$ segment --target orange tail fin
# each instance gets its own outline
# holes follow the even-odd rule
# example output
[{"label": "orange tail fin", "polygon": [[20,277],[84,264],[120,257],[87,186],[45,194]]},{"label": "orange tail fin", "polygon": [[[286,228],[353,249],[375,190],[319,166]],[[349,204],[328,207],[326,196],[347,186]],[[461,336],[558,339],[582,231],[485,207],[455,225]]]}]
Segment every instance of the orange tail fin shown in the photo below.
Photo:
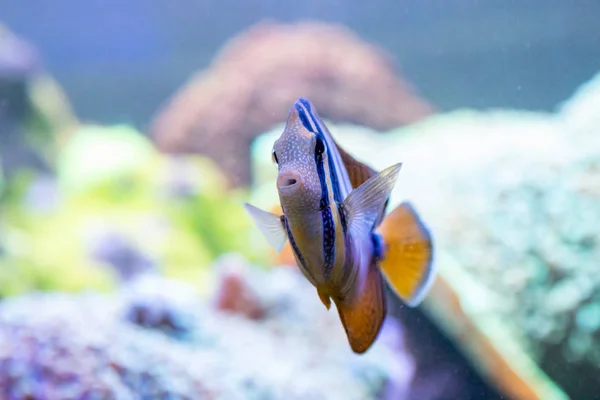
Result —
[{"label": "orange tail fin", "polygon": [[378,335],[386,315],[386,304],[383,279],[379,270],[375,264],[372,264],[369,269],[363,291],[355,294],[352,298],[341,300],[334,299],[341,320],[345,330],[351,347],[354,352],[360,354],[368,350]]},{"label": "orange tail fin", "polygon": [[386,249],[384,253],[384,259],[379,263],[387,281],[401,299],[409,306],[413,307],[419,304],[427,292],[435,276],[433,265],[432,241],[429,233],[410,203],[406,202],[400,205],[387,216],[378,229],[382,236]]}]

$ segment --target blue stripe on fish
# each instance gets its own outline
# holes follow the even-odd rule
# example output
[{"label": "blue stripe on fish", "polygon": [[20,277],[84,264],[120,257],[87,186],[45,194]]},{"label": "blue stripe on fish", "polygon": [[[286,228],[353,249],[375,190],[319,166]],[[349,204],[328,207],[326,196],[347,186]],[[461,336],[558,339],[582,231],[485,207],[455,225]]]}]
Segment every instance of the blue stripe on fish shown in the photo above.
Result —
[{"label": "blue stripe on fish", "polygon": [[384,255],[384,249],[385,245],[382,237],[379,233],[373,232],[372,231],[371,236],[373,244],[373,257],[378,260],[382,259]]},{"label": "blue stripe on fish", "polygon": [[320,201],[323,233],[323,246],[324,268],[324,272],[327,277],[329,275],[333,266],[335,252],[335,226],[331,209],[329,206],[329,198],[325,172],[324,163],[322,155],[315,155],[315,161],[317,165],[317,170],[321,186],[321,197]]},{"label": "blue stripe on fish", "polygon": [[299,107],[297,107],[299,115],[299,117],[304,127],[311,132],[315,133],[315,132],[312,128],[311,124],[310,124],[306,115],[303,110]]},{"label": "blue stripe on fish", "polygon": [[311,105],[309,101],[307,99],[303,98],[300,98],[296,101],[302,104],[307,110],[307,111],[312,112]]},{"label": "blue stripe on fish", "polygon": [[335,225],[333,217],[331,207],[327,207],[321,211],[322,215],[323,225],[323,238],[324,260],[324,271],[326,276],[330,276],[334,264],[335,254],[335,240],[336,236]]},{"label": "blue stripe on fish", "polygon": [[316,132],[312,129],[311,132],[320,133],[325,140],[327,145],[330,162],[332,166],[331,171],[335,171],[336,179],[338,185],[338,189],[341,193],[339,201],[336,197],[336,202],[341,203],[345,198],[353,189],[342,159],[337,149],[336,145],[327,128],[323,126],[320,119],[313,110],[310,101],[304,98],[301,98],[296,101],[301,104],[307,111],[312,118],[313,124],[317,127]]},{"label": "blue stripe on fish", "polygon": [[[322,223],[324,274],[329,277],[334,264],[335,254],[335,239],[336,235],[335,226],[332,210],[329,206],[329,193],[322,154],[315,154],[315,161],[321,188],[321,195],[320,204]],[[318,124],[318,120],[313,115],[310,110],[310,106],[307,101],[303,99],[299,99],[295,105],[300,119],[305,129],[315,134],[318,140],[322,140],[326,144],[325,138]],[[330,179],[333,183],[334,191],[338,180],[334,178],[333,170],[330,163]],[[328,157],[331,161],[329,146],[326,146],[328,153]]]},{"label": "blue stripe on fish", "polygon": [[328,158],[329,168],[331,172],[331,174],[330,172],[333,189],[335,202],[339,204],[341,204],[343,200],[342,198],[338,181],[338,177],[336,173],[335,172],[335,167],[333,158],[329,149],[329,146],[327,146]]},{"label": "blue stripe on fish", "polygon": [[[340,190],[339,179],[338,180],[339,171],[335,163],[336,158],[333,154],[333,148],[335,145],[332,140],[328,140],[324,133],[324,130],[320,123],[318,118],[314,115],[309,101],[303,98],[301,98],[296,102],[301,104],[303,107],[297,107],[301,120],[306,129],[316,134],[317,137],[322,140],[326,145],[330,175],[335,202],[341,204],[343,201],[342,194]],[[309,118],[312,123],[311,125],[309,122]]]}]

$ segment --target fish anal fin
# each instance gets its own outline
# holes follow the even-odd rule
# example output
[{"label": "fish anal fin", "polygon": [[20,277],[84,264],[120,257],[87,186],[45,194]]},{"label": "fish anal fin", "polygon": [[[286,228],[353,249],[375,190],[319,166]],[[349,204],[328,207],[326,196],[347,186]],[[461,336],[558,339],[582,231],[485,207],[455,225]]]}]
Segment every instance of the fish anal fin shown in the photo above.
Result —
[{"label": "fish anal fin", "polygon": [[410,203],[404,202],[387,215],[379,227],[378,230],[382,237],[385,245],[384,255],[380,263],[380,267],[386,279],[391,287],[402,300],[409,306],[414,307],[418,305],[426,294],[435,276],[435,271],[433,265],[433,248],[431,236]]},{"label": "fish anal fin", "polygon": [[362,354],[368,350],[376,339],[380,331],[386,315],[386,302],[383,281],[380,271],[374,263],[369,268],[363,290],[354,294],[348,298],[339,300],[334,298],[342,324],[343,324],[349,343],[353,351],[358,354]]},{"label": "fish anal fin", "polygon": [[329,310],[331,305],[331,301],[330,296],[326,294],[323,290],[319,289],[317,289],[318,294],[320,299],[327,309],[328,310]]}]

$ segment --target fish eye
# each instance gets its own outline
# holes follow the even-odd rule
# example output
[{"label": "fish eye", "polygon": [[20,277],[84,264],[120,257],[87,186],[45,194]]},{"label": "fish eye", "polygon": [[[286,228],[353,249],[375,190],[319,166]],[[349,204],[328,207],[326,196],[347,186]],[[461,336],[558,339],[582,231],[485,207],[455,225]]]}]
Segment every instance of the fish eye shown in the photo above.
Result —
[{"label": "fish eye", "polygon": [[322,155],[325,150],[324,144],[322,139],[318,137],[316,139],[315,150],[315,154],[319,156]]},{"label": "fish eye", "polygon": [[278,165],[278,160],[275,150],[273,150],[272,154],[272,158],[273,162],[277,163]]}]

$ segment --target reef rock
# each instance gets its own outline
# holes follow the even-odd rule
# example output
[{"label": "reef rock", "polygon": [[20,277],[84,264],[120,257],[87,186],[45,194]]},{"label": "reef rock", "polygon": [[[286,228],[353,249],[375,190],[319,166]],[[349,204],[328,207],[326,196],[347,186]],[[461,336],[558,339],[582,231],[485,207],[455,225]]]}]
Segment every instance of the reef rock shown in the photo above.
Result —
[{"label": "reef rock", "polygon": [[[348,151],[379,170],[399,161],[403,161],[403,168],[391,197],[390,209],[401,201],[410,200],[433,233],[439,277],[424,305],[430,317],[455,343],[486,378],[508,396],[515,399],[592,399],[600,389],[597,378],[600,368],[600,277],[600,207],[600,144],[598,110],[600,79],[599,75],[554,113],[535,113],[509,110],[489,112],[458,111],[439,116],[385,135],[377,135],[361,130],[330,126],[332,133]],[[272,185],[258,186],[255,204],[276,203],[276,193]],[[256,143],[266,147],[278,133],[274,132]],[[290,252],[284,252],[277,261],[291,263]]]},{"label": "reef rock", "polygon": [[234,185],[247,184],[251,181],[249,148],[253,139],[287,117],[288,110],[298,97],[308,97],[317,107],[322,117],[337,122],[344,122],[367,126],[376,130],[385,130],[415,122],[432,113],[432,107],[416,95],[409,86],[398,76],[389,56],[374,46],[365,42],[343,26],[314,22],[301,22],[289,25],[263,22],[234,38],[220,53],[209,68],[193,77],[165,106],[156,117],[150,131],[160,149],[169,152],[196,152],[210,156],[220,164]]},{"label": "reef rock", "polygon": [[[600,107],[600,74],[555,113],[543,114],[508,112],[455,114],[423,126],[432,136],[419,132],[421,140],[404,143],[401,158],[409,166],[394,195],[397,202],[401,191],[413,198],[434,231],[438,244],[455,262],[439,260],[447,266],[437,286],[455,293],[431,298],[434,310],[449,330],[458,330],[457,318],[447,316],[462,314],[479,327],[469,334],[469,350],[490,357],[479,364],[500,380],[498,358],[505,361],[505,386],[519,387],[506,378],[509,372],[531,383],[543,381],[542,375],[533,373],[536,364],[574,400],[594,398],[600,389],[597,378],[600,368],[600,298],[599,294],[600,226],[600,155],[599,118],[591,111]],[[519,398],[561,398],[538,387],[537,395],[527,394],[521,386]],[[496,362],[492,364],[493,346],[498,350]],[[478,330],[482,341],[473,340]]]},{"label": "reef rock", "polygon": [[326,311],[300,273],[290,269],[281,269],[267,273],[248,267],[242,275],[246,285],[255,287],[259,302],[266,312],[259,318],[248,318],[243,315],[217,311],[187,284],[149,275],[125,286],[117,294],[35,294],[7,299],[0,304],[0,398],[73,399],[103,398],[126,399],[147,398],[210,399],[248,399],[259,398],[288,399],[406,399],[413,371],[413,361],[407,354],[403,345],[401,328],[396,325],[387,325],[378,343],[365,355],[358,357],[350,350],[336,313]]},{"label": "reef rock", "polygon": [[255,289],[249,285],[245,275],[247,274],[244,263],[240,256],[227,255],[220,258],[217,263],[219,266],[221,276],[214,301],[216,309],[240,314],[252,319],[258,319],[264,316],[266,311]]}]

